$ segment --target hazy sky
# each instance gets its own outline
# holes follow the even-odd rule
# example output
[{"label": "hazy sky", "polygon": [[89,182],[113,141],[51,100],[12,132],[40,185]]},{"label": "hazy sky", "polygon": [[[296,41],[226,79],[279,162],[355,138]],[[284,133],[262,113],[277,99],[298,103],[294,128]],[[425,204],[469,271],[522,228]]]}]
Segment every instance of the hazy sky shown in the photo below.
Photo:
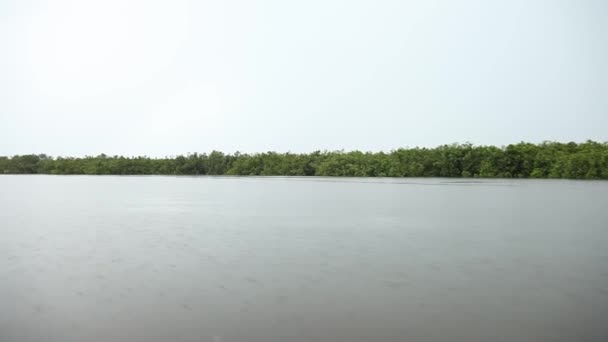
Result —
[{"label": "hazy sky", "polygon": [[522,140],[536,142],[547,140],[608,140],[608,1],[545,1],[523,0],[497,1],[339,1],[331,0],[281,1],[130,1],[126,0],[82,1],[45,1],[5,0],[0,3],[0,154],[45,153],[53,155],[118,154],[159,156],[210,150],[257,152],[270,150],[304,152],[320,149],[388,150],[407,146],[431,146],[455,142],[502,145]]}]

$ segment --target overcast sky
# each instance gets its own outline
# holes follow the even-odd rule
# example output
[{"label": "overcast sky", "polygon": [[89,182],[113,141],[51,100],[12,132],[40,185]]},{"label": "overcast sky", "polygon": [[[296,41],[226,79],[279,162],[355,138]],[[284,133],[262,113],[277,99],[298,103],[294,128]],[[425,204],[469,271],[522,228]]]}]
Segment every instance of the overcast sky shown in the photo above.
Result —
[{"label": "overcast sky", "polygon": [[511,0],[507,1],[339,1],[331,0],[283,1],[149,1],[108,0],[100,1],[47,1],[3,0],[0,9],[0,155],[43,153],[54,155],[78,155],[115,154],[160,156],[212,150],[254,152],[271,150],[301,152],[328,149],[390,150],[398,147],[431,146],[456,142],[502,145],[520,141],[561,141],[608,140],[608,1]]}]

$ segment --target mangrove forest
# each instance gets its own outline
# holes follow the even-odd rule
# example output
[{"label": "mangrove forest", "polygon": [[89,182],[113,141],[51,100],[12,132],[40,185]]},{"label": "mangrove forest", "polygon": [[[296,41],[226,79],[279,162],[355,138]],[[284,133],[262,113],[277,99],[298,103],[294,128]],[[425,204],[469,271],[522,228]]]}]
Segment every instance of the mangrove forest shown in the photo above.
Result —
[{"label": "mangrove forest", "polygon": [[0,156],[0,173],[11,174],[75,174],[98,175],[250,175],[273,176],[339,176],[362,177],[462,177],[608,179],[608,142],[587,141],[583,143],[546,142],[537,144],[523,142],[502,147],[488,146],[477,146],[469,143],[445,145],[433,148],[400,148],[389,152],[331,151],[318,151],[303,154],[270,152],[250,154],[242,153],[227,154],[217,151],[209,153],[194,153],[163,158],[110,156],[105,155],[78,157],[53,157],[42,154]]}]

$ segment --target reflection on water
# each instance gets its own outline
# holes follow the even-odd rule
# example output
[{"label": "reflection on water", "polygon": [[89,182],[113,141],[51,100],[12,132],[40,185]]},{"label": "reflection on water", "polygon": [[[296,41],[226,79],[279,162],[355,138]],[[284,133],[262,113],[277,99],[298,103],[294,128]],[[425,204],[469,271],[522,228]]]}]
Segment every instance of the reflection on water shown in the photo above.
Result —
[{"label": "reflection on water", "polygon": [[0,341],[265,341],[607,341],[608,304],[608,182],[491,180],[311,178],[0,176]]}]

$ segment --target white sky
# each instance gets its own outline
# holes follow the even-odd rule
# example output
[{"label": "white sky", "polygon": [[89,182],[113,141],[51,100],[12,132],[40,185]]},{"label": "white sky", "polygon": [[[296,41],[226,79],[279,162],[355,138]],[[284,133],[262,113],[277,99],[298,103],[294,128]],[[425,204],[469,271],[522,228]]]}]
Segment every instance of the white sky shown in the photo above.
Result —
[{"label": "white sky", "polygon": [[502,145],[522,140],[536,142],[547,140],[608,140],[608,1],[564,1],[517,0],[505,1],[337,1],[333,0],[281,1],[139,1],[117,0],[91,1],[48,1],[4,0],[0,4],[0,155],[43,153],[54,155],[116,154],[160,156],[210,150],[257,152],[268,150],[302,152],[324,149],[388,150],[399,147],[430,146],[455,142]]}]

